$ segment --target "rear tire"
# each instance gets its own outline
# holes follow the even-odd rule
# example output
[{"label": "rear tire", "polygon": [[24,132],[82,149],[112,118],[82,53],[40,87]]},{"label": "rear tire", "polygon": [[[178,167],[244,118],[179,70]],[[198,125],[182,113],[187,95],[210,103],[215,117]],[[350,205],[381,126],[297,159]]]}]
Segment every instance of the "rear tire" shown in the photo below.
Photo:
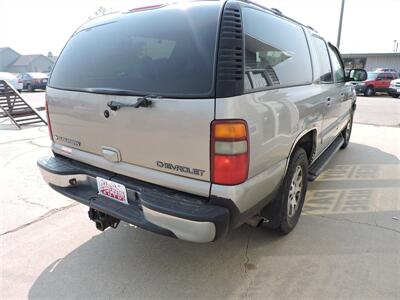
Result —
[{"label": "rear tire", "polygon": [[307,188],[308,178],[307,180],[308,172],[308,158],[304,149],[299,147],[295,149],[294,154],[291,156],[286,174],[276,197],[273,201],[267,208],[269,217],[269,223],[266,224],[267,227],[285,235],[292,231],[298,222],[300,217],[304,202]]},{"label": "rear tire", "polygon": [[368,97],[375,95],[375,91],[373,87],[372,86],[368,86],[365,91],[364,94],[367,98]]},{"label": "rear tire", "polygon": [[353,117],[354,113],[351,113],[351,116],[349,121],[344,129],[343,128],[342,135],[344,139],[344,142],[341,147],[341,149],[345,149],[348,146],[352,130],[353,121]]},{"label": "rear tire", "polygon": [[394,98],[399,98],[400,95],[398,94],[392,94],[391,96]]},{"label": "rear tire", "polygon": [[33,85],[28,84],[27,87],[27,91],[29,92],[33,92],[34,90],[32,86]]}]

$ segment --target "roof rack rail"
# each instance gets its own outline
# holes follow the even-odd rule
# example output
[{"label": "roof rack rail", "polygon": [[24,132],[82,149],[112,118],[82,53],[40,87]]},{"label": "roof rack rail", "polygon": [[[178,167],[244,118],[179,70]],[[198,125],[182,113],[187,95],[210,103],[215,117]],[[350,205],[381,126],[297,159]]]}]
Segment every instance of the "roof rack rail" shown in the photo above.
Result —
[{"label": "roof rack rail", "polygon": [[306,27],[314,31],[314,32],[318,32],[311,26],[307,25]]},{"label": "roof rack rail", "polygon": [[251,0],[238,0],[240,1],[251,4],[257,6],[261,8],[269,11],[284,18],[293,22],[297,24],[308,28],[316,32],[317,32],[315,29],[310,26],[303,24],[283,14],[279,9],[273,8],[269,8],[259,3],[255,2]]},{"label": "roof rack rail", "polygon": [[272,11],[279,15],[283,15],[281,11],[279,9],[275,8],[270,8]]}]

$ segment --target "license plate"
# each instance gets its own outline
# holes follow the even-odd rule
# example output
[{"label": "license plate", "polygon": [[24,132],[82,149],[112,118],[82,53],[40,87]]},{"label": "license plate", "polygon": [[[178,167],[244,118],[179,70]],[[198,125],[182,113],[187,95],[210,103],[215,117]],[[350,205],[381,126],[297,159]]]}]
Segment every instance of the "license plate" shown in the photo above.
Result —
[{"label": "license plate", "polygon": [[97,182],[98,192],[99,194],[107,197],[116,201],[126,204],[128,204],[126,189],[124,185],[99,177],[96,177]]},{"label": "license plate", "polygon": [[397,92],[400,93],[400,88],[399,89],[398,87]]}]

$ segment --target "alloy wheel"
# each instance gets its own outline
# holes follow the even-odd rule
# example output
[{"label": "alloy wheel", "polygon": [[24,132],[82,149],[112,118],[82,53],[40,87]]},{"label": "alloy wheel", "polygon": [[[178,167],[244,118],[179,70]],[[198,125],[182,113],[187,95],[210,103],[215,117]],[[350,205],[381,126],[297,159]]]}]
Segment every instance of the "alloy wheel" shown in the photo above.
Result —
[{"label": "alloy wheel", "polygon": [[296,213],[298,209],[300,201],[302,195],[303,179],[303,173],[302,169],[300,165],[298,165],[294,173],[290,186],[288,197],[287,214],[289,218],[292,218]]}]

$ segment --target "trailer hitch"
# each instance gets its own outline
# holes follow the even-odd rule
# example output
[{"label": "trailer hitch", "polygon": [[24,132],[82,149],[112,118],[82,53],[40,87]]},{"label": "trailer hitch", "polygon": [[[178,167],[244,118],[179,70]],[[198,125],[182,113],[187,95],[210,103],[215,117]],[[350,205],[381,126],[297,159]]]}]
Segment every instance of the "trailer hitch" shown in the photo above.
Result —
[{"label": "trailer hitch", "polygon": [[101,231],[103,231],[109,227],[116,229],[120,222],[120,220],[113,217],[102,212],[96,210],[92,208],[90,208],[88,214],[89,218],[96,223],[96,228]]}]

